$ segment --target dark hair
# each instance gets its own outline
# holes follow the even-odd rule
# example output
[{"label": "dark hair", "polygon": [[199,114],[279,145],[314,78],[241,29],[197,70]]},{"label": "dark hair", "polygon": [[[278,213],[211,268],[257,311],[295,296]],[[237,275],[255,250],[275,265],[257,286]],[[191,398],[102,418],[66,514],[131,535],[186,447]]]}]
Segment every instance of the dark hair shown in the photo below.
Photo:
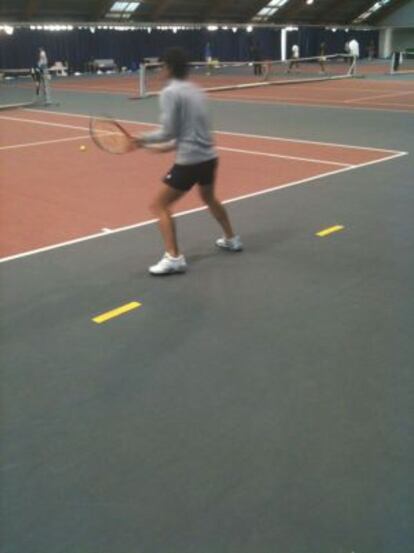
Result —
[{"label": "dark hair", "polygon": [[176,47],[172,47],[167,50],[164,54],[162,59],[165,64],[169,70],[173,78],[180,79],[185,79],[189,72],[188,58],[186,52],[182,48]]}]

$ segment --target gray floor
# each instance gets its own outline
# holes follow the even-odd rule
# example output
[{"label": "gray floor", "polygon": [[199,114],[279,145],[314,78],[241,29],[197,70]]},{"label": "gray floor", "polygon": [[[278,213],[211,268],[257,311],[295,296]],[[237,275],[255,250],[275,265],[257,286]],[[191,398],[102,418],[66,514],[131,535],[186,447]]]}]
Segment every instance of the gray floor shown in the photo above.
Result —
[{"label": "gray floor", "polygon": [[[179,220],[180,237],[192,267],[185,277],[150,279],[145,270],[162,250],[156,227],[151,226],[11,262],[1,265],[2,384],[1,411],[1,553],[400,553],[414,551],[413,465],[414,269],[414,161],[411,155],[241,202],[229,208],[246,244],[246,252],[230,256],[214,250],[215,226],[205,212],[186,216]],[[414,114],[264,105],[257,106],[216,101],[211,107],[217,129],[410,150],[414,133]],[[121,118],[155,121],[156,102],[131,102],[102,95],[87,104],[89,95],[60,93],[61,110],[88,113],[110,107]],[[91,322],[91,316],[135,299],[143,303],[139,310],[99,327]],[[324,240],[314,237],[316,230],[338,223],[344,224],[347,230]]]}]

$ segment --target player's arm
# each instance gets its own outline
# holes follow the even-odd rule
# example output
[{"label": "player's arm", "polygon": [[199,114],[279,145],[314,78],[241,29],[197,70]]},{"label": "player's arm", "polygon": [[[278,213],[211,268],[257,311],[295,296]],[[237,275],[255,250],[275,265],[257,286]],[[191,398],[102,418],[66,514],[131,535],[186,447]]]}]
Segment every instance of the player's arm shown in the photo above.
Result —
[{"label": "player's arm", "polygon": [[160,121],[161,125],[160,129],[147,133],[143,133],[136,138],[138,144],[145,147],[152,147],[155,145],[162,145],[161,150],[164,151],[163,146],[168,145],[168,151],[175,148],[172,147],[175,142],[178,132],[178,100],[169,90],[162,93],[160,100],[161,112]]},{"label": "player's arm", "polygon": [[148,150],[154,153],[165,153],[170,152],[176,149],[176,140],[171,140],[167,142],[158,143],[149,143],[142,139],[143,138],[139,136],[132,138],[137,147],[143,147]]},{"label": "player's arm", "polygon": [[171,140],[171,141],[163,143],[149,144],[145,145],[144,147],[148,150],[154,153],[167,153],[172,151],[176,149],[176,142],[175,140]]}]

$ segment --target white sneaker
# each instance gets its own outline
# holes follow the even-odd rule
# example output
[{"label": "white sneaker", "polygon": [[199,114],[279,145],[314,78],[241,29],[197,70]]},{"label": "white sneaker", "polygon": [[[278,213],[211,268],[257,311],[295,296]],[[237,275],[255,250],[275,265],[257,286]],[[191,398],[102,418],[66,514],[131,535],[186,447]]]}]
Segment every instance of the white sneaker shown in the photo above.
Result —
[{"label": "white sneaker", "polygon": [[176,257],[172,257],[169,253],[165,253],[161,260],[155,265],[149,267],[149,272],[153,275],[162,275],[178,273],[183,273],[187,270],[187,265],[185,259],[183,255]]},{"label": "white sneaker", "polygon": [[243,245],[240,236],[234,236],[234,237],[230,239],[224,238],[226,237],[219,238],[216,242],[216,246],[220,247],[219,248],[235,252],[242,251],[243,249]]}]

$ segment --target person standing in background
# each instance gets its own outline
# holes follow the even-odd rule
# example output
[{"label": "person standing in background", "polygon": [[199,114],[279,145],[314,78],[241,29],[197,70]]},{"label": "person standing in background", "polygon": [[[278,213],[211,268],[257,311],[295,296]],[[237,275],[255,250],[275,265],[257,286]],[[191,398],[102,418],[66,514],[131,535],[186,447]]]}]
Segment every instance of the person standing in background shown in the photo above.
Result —
[{"label": "person standing in background", "polygon": [[50,86],[49,82],[50,80],[50,76],[48,68],[48,60],[46,52],[44,48],[40,47],[38,50],[37,68],[40,74],[40,89],[43,93],[45,105],[49,105],[52,103],[51,98]]},{"label": "person standing in background", "polygon": [[350,55],[355,56],[353,57],[359,58],[360,52],[359,44],[357,40],[354,38],[353,37],[349,43],[349,51]]},{"label": "person standing in background", "polygon": [[375,55],[375,45],[373,40],[371,40],[368,46],[368,57],[369,61],[372,61],[374,59]]},{"label": "person standing in background", "polygon": [[207,64],[207,75],[211,75],[212,68],[213,64],[212,50],[211,47],[210,42],[207,42],[205,48],[204,57],[205,55],[205,61]]},{"label": "person standing in background", "polygon": [[327,59],[326,56],[326,46],[325,42],[323,42],[320,44],[319,53],[319,62],[322,74],[325,74],[326,72],[325,64]]},{"label": "person standing in background", "polygon": [[355,68],[354,67],[352,71],[352,67],[360,56],[360,49],[358,41],[354,38],[353,37],[349,43],[349,53],[350,55],[349,60],[349,64],[351,68],[351,69],[352,74],[355,70]]},{"label": "person standing in background", "polygon": [[254,63],[253,62],[254,71],[254,75],[259,76],[263,75],[262,74],[262,58],[259,44],[257,42],[253,42],[253,43],[251,47],[251,58]]},{"label": "person standing in background", "polygon": [[[345,41],[344,50],[345,54],[349,55],[350,54],[349,41],[347,41],[346,43]],[[348,63],[348,59],[349,58],[345,57],[344,58],[345,63]]]},{"label": "person standing in background", "polygon": [[292,46],[291,53],[291,57],[288,69],[288,73],[290,73],[294,66],[298,71],[299,67],[299,61],[298,61],[300,54],[300,50],[299,45],[295,44]]}]

